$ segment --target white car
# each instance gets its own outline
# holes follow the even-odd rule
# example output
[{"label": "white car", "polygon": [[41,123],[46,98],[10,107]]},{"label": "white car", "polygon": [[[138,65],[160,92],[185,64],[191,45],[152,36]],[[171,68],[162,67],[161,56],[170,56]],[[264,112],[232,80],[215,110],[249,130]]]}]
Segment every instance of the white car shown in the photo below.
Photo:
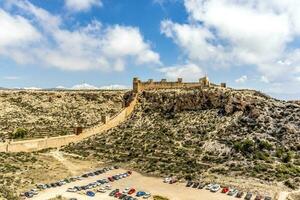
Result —
[{"label": "white car", "polygon": [[165,178],[163,182],[165,183],[169,183],[172,179],[170,177],[166,177],[168,178]]},{"label": "white car", "polygon": [[207,190],[211,190],[211,189],[214,184],[208,184],[206,187]]},{"label": "white car", "polygon": [[219,191],[221,187],[219,186],[221,185],[216,184],[212,186],[210,190],[211,192],[215,192]]},{"label": "white car", "polygon": [[68,187],[67,192],[76,192],[78,190],[74,188],[69,188]]},{"label": "white car", "polygon": [[129,192],[130,188],[128,187],[124,189],[123,192],[125,194],[127,194]]},{"label": "white car", "polygon": [[102,187],[103,188],[98,189],[97,191],[101,193],[105,193],[107,190],[106,189]]},{"label": "white car", "polygon": [[143,197],[145,199],[147,199],[151,197],[151,194],[147,192],[146,193]]},{"label": "white car", "polygon": [[34,195],[38,195],[39,194],[38,189],[31,189],[30,192]]},{"label": "white car", "polygon": [[109,190],[113,189],[112,188],[112,186],[110,185],[106,185],[104,188],[104,189]]}]

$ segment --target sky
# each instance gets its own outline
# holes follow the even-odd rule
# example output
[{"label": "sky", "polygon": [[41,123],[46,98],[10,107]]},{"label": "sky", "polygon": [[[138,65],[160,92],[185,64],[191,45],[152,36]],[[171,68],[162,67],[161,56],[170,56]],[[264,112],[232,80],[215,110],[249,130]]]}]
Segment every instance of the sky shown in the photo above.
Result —
[{"label": "sky", "polygon": [[137,0],[0,0],[0,87],[15,88],[80,88],[84,87],[103,88],[109,87],[114,88],[131,87],[132,78],[136,76],[143,80],[151,78],[158,80],[165,78],[169,80],[176,80],[179,76],[185,81],[196,81],[207,74],[213,83],[226,82],[228,86],[235,88],[247,88],[259,90],[281,99],[300,99],[300,19],[300,0],[294,0]]}]

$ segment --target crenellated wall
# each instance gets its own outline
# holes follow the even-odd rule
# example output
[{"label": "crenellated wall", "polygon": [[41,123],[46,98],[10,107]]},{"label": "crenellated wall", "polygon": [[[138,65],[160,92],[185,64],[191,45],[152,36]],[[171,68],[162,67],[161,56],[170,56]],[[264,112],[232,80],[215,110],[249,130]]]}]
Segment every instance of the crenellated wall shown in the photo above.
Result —
[{"label": "crenellated wall", "polygon": [[75,143],[89,137],[106,131],[117,126],[126,120],[130,116],[133,111],[137,101],[138,93],[145,90],[172,89],[188,88],[199,87],[203,88],[208,87],[226,87],[226,83],[221,83],[221,85],[218,85],[210,83],[207,77],[199,78],[199,82],[183,82],[182,78],[178,78],[177,82],[168,82],[165,78],[158,82],[154,82],[151,78],[147,82],[143,82],[136,78],[133,79],[133,93],[134,95],[131,102],[117,114],[110,118],[104,116],[101,118],[102,124],[91,128],[85,129],[81,133],[69,135],[56,137],[36,139],[31,140],[15,141],[10,141],[6,143],[0,143],[0,152],[29,152],[36,151],[48,148],[58,148],[62,146],[66,145],[70,143]]},{"label": "crenellated wall", "polygon": [[222,83],[219,85],[213,84],[209,81],[208,77],[204,77],[199,79],[199,82],[183,82],[182,78],[178,78],[178,80],[173,82],[168,81],[165,79],[160,80],[162,81],[158,81],[156,82],[151,79],[147,80],[149,81],[143,82],[136,77],[133,80],[133,91],[136,93],[140,92],[144,90],[149,90],[168,89],[178,89],[185,88],[204,87],[209,87],[213,86],[226,87],[226,83]]},{"label": "crenellated wall", "polygon": [[106,123],[87,129],[84,129],[82,133],[78,135],[73,134],[73,135],[60,136],[56,137],[45,138],[30,140],[16,141],[12,141],[4,143],[0,143],[0,152],[29,152],[36,151],[49,148],[57,148],[66,145],[70,143],[75,143],[80,141],[91,136],[101,133],[117,126],[126,120],[130,116],[134,109],[135,105],[137,101],[137,95],[135,95],[133,99],[127,107],[126,107],[120,112],[106,121]]}]

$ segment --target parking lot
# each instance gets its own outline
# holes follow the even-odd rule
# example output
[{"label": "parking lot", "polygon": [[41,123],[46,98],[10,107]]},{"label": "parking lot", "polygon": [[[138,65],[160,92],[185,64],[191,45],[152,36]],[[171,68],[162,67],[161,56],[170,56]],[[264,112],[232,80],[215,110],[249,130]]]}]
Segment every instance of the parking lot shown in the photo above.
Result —
[{"label": "parking lot", "polygon": [[[108,183],[112,186],[112,190],[119,188],[121,192],[128,187],[133,188],[137,191],[143,191],[151,193],[153,195],[159,195],[164,196],[172,200],[197,200],[201,199],[210,200],[227,200],[238,199],[235,197],[229,196],[225,194],[219,192],[215,193],[209,191],[205,189],[198,189],[186,187],[186,183],[177,183],[171,184],[163,183],[163,180],[160,178],[150,177],[144,176],[134,171],[131,176],[115,181]],[[94,176],[90,176],[81,180],[74,182],[68,183],[59,187],[51,188],[44,190],[40,191],[38,195],[37,195],[30,199],[39,200],[44,200],[56,197],[56,196],[60,195],[67,198],[77,198],[78,200],[95,199],[111,200],[117,198],[111,197],[108,195],[111,191],[107,191],[106,193],[102,193],[96,192],[94,197],[89,197],[86,195],[86,191],[72,192],[67,192],[68,188],[73,188],[71,187],[78,186],[87,185],[100,179],[106,178],[114,175],[126,172],[126,170],[122,169],[113,169],[115,170],[108,171],[102,174]],[[96,189],[91,189],[92,191],[96,191]]]}]

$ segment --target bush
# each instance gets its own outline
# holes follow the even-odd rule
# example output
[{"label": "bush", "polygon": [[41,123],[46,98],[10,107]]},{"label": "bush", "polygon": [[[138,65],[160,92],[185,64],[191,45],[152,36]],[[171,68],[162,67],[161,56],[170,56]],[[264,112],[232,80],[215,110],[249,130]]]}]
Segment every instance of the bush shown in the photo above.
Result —
[{"label": "bush", "polygon": [[292,160],[293,156],[293,153],[290,151],[288,152],[283,156],[282,161],[286,163],[288,163]]},{"label": "bush", "polygon": [[28,130],[23,128],[17,128],[14,132],[10,134],[10,138],[13,139],[22,139],[28,134]]}]

